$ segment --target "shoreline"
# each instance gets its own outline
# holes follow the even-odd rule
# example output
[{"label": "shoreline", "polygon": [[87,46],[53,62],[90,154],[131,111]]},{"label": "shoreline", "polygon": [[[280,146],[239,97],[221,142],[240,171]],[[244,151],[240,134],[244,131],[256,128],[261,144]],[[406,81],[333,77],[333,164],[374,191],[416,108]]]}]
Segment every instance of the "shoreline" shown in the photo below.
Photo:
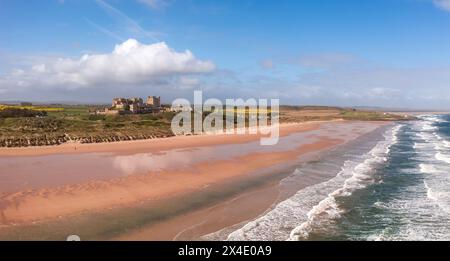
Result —
[{"label": "shoreline", "polygon": [[[244,143],[257,140],[264,136],[260,134],[212,134],[206,133],[199,135],[173,136],[161,138],[107,142],[93,143],[87,143],[69,142],[58,145],[41,146],[19,147],[0,147],[0,157],[15,156],[35,156],[57,154],[71,154],[90,153],[113,152],[125,153],[127,152],[163,150],[178,148],[185,148],[195,146],[202,146],[226,144],[232,143],[233,144]],[[330,121],[314,121],[295,123],[284,123],[280,124],[280,137],[288,135],[294,132],[313,130],[323,123],[330,122],[344,122],[340,120],[332,120]],[[129,148],[132,144],[133,148]]]},{"label": "shoreline", "polygon": [[336,148],[343,146],[360,143],[359,138],[373,133],[382,129],[385,125],[381,125],[373,131],[357,137],[353,140],[338,144],[333,147],[311,153],[310,155],[302,158],[296,163],[282,170],[274,171],[279,176],[268,183],[252,188],[247,189],[241,193],[237,194],[211,206],[206,207],[191,211],[185,214],[164,220],[112,238],[112,240],[138,241],[171,240],[175,241],[220,240],[226,240],[228,234],[270,211],[279,203],[296,194],[299,190],[334,178],[335,174],[328,174],[324,173],[321,177],[313,176],[306,177],[301,183],[294,186],[283,186],[280,182],[286,178],[290,177],[295,170],[301,165],[314,161],[320,161],[327,157],[329,153],[333,153]]},{"label": "shoreline", "polygon": [[[86,213],[118,208],[123,209],[143,201],[148,202],[162,201],[202,192],[205,188],[224,187],[213,193],[224,193],[235,180],[239,184],[242,180],[254,178],[256,182],[265,182],[277,177],[274,173],[259,175],[262,170],[277,166],[288,166],[302,157],[310,153],[314,154],[331,149],[336,146],[342,144],[386,123],[350,122],[325,122],[319,123],[313,122],[300,125],[286,126],[280,130],[282,139],[291,139],[291,134],[302,134],[315,133],[316,138],[314,142],[283,151],[263,152],[240,156],[234,159],[218,160],[213,162],[194,164],[190,169],[167,171],[154,175],[136,175],[105,181],[95,181],[77,185],[71,185],[34,191],[12,193],[2,197],[1,207],[2,223],[7,226],[12,221],[16,224],[32,224],[38,221],[50,221],[56,217],[68,217],[82,213]],[[144,144],[139,147],[128,148],[124,146],[117,146],[113,153],[127,153],[145,150],[158,150],[183,147],[209,146],[216,147],[222,144],[245,144],[249,142],[254,142],[257,137],[248,135],[236,135],[218,138],[218,135],[204,136],[183,137],[181,144],[172,143],[166,144]],[[91,153],[106,149],[111,153],[110,143],[104,144],[95,144],[94,148],[88,144],[83,148],[74,153]],[[253,193],[264,186],[259,185],[255,188],[249,188],[233,192],[234,197],[248,193]],[[249,212],[259,212],[268,206],[261,201],[249,204],[258,208]],[[111,237],[126,240],[139,237],[128,236],[125,233],[121,236],[115,235]],[[266,198],[266,203],[272,200],[268,193],[263,193],[257,198]],[[238,215],[231,215],[227,225],[239,219]],[[198,208],[187,210],[182,215],[196,212]],[[273,190],[276,186],[268,188],[272,196],[276,194]],[[220,203],[226,202],[229,198],[221,196]],[[8,207],[7,202],[15,202],[14,208]],[[45,153],[38,153],[33,156],[46,156],[49,151]],[[34,155],[27,152],[21,156],[29,156]],[[183,184],[177,184],[176,180],[183,180]],[[344,129],[349,127],[350,133]],[[170,219],[180,217],[176,215]],[[218,227],[213,225],[209,227]]]}]

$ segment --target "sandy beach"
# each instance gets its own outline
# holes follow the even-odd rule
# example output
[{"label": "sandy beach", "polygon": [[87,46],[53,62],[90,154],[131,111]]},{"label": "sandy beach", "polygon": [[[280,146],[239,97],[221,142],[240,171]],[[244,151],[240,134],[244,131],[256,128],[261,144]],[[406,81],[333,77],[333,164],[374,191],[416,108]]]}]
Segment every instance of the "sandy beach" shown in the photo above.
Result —
[{"label": "sandy beach", "polygon": [[[142,140],[126,141],[106,143],[90,143],[86,144],[74,143],[65,143],[61,145],[55,146],[27,147],[17,148],[0,148],[0,157],[7,156],[17,157],[18,156],[35,156],[57,154],[74,154],[99,152],[132,153],[158,151],[174,149],[225,144],[236,144],[249,142],[259,140],[262,135],[226,135],[204,134],[206,135],[182,136],[178,136],[166,138],[161,138]],[[295,132],[312,130],[318,128],[320,122],[306,122],[304,123],[292,123],[280,125],[280,137],[285,136]]]},{"label": "sandy beach", "polygon": [[[348,122],[336,121],[281,125],[280,130],[281,137],[278,145],[261,147],[258,135],[207,135],[99,144],[67,144],[59,146],[10,149],[0,149],[0,161],[2,165],[0,188],[0,239],[23,239],[27,237],[20,233],[22,227],[35,232],[27,235],[33,239],[60,238],[64,233],[83,234],[81,227],[97,226],[98,231],[92,230],[83,237],[87,239],[150,240],[196,240],[205,235],[240,223],[256,217],[268,209],[281,196],[277,185],[281,179],[288,176],[294,164],[313,159],[315,155],[345,143],[389,123],[373,122]],[[50,231],[44,227],[54,223],[60,230]],[[102,225],[97,225],[99,216],[105,220]],[[304,186],[317,181],[305,179]],[[96,221],[92,223],[92,215],[96,216]]]}]

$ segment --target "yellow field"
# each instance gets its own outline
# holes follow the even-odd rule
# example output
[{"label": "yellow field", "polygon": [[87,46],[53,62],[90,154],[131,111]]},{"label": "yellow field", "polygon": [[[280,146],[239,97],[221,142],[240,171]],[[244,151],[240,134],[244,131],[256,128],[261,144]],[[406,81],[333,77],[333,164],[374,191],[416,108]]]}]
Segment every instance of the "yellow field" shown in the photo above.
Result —
[{"label": "yellow field", "polygon": [[64,108],[54,107],[35,106],[25,106],[7,105],[1,105],[0,103],[0,110],[9,109],[7,108],[24,109],[35,110],[39,111],[54,112],[64,111]]}]

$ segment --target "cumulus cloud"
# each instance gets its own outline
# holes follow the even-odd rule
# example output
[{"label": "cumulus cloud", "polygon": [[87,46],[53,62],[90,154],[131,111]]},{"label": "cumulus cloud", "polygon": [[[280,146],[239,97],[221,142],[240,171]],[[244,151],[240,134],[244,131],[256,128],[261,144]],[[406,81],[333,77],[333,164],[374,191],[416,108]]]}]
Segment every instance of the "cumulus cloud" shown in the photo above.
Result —
[{"label": "cumulus cloud", "polygon": [[433,0],[433,4],[438,7],[446,11],[450,12],[450,0]]},{"label": "cumulus cloud", "polygon": [[191,51],[178,52],[172,49],[164,42],[146,45],[133,39],[129,39],[121,44],[116,45],[112,53],[85,55],[78,59],[64,58],[55,58],[44,63],[36,64],[25,70],[15,70],[4,76],[0,76],[0,88],[32,87],[69,89],[94,88],[99,85],[128,85],[144,84],[149,82],[160,81],[165,78],[180,77],[187,75],[210,73],[216,68],[212,62],[197,59]]}]

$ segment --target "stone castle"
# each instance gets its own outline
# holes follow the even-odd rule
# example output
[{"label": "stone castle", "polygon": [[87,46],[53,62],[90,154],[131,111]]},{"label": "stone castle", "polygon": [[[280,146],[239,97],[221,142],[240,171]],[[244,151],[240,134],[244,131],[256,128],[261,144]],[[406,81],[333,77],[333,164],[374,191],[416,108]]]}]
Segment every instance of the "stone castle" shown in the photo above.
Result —
[{"label": "stone castle", "polygon": [[97,111],[96,114],[105,114],[109,115],[120,114],[134,114],[153,113],[157,113],[161,111],[161,106],[160,97],[152,96],[148,96],[145,104],[142,98],[114,98],[112,101],[112,106],[104,111]]}]

